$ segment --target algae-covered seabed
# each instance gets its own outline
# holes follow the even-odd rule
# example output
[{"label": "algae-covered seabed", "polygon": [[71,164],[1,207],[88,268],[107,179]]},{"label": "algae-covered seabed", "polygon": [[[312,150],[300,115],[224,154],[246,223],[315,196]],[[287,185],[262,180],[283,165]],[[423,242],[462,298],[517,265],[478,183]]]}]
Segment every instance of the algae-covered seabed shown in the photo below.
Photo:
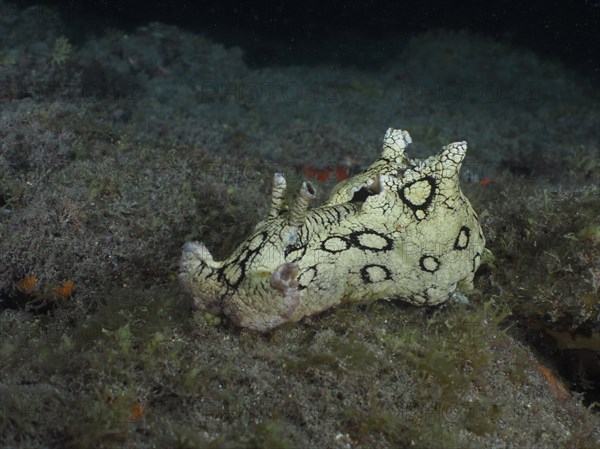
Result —
[{"label": "algae-covered seabed", "polygon": [[[542,59],[529,51],[469,33],[432,32],[406,40],[390,38],[377,66],[334,65],[250,68],[241,52],[171,26],[153,24],[128,34],[112,29],[95,38],[71,41],[60,17],[50,10],[35,7],[3,16],[0,25],[0,331],[0,426],[2,447],[337,448],[592,448],[600,445],[600,416],[592,404],[598,397],[600,242],[598,94],[586,80],[557,61]],[[413,137],[412,157],[424,157],[451,141],[468,140],[469,152],[463,170],[463,189],[479,213],[494,258],[481,268],[468,303],[421,309],[395,300],[341,307],[263,335],[233,327],[226,319],[195,315],[175,280],[182,243],[202,239],[218,259],[226,256],[266,212],[272,171],[284,171],[293,191],[309,168],[368,165],[378,154],[387,127],[408,129]],[[318,183],[321,201],[333,184]]]}]

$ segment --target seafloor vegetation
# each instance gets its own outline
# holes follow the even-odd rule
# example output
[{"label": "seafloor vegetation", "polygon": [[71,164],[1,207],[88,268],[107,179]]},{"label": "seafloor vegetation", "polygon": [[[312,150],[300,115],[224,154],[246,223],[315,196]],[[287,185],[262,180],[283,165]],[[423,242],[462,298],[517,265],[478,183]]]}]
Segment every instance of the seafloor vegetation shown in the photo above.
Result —
[{"label": "seafloor vegetation", "polygon": [[[436,448],[594,448],[600,445],[599,386],[600,370],[600,150],[598,94],[584,78],[555,61],[544,60],[523,49],[467,33],[435,32],[392,44],[377,67],[306,66],[250,68],[239,49],[229,49],[174,27],[152,24],[130,33],[112,29],[93,37],[76,35],[50,8],[34,7],[2,14],[0,21],[0,439],[1,447],[344,448],[393,447]],[[469,303],[419,309],[396,300],[344,306],[264,335],[235,328],[224,318],[195,314],[174,280],[182,243],[192,239],[205,241],[217,259],[226,256],[266,212],[272,171],[284,170],[293,185],[316,168],[368,164],[378,152],[381,135],[389,125],[410,130],[419,157],[452,140],[469,140],[463,188],[480,215],[493,257],[480,270]],[[332,182],[323,182],[319,191],[326,193]]]}]

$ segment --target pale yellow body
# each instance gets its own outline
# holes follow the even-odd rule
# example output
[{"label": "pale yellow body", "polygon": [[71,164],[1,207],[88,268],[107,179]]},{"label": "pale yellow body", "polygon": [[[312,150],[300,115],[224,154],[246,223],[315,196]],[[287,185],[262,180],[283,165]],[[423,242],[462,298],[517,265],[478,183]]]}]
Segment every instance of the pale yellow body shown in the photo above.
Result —
[{"label": "pale yellow body", "polygon": [[423,161],[409,159],[404,152],[411,139],[406,131],[389,129],[385,135],[382,156],[362,173],[346,180],[336,186],[330,198],[323,206],[309,210],[308,203],[316,195],[310,182],[304,184],[292,209],[288,211],[282,207],[286,181],[280,173],[274,176],[271,210],[267,219],[257,225],[252,235],[225,261],[215,262],[203,244],[189,241],[184,247],[181,262],[180,282],[193,297],[197,308],[213,313],[223,312],[239,325],[261,331],[320,312],[341,302],[383,298],[400,298],[418,305],[438,304],[447,300],[457,288],[469,289],[484,252],[485,241],[476,214],[459,187],[459,171],[466,152],[466,142],[457,142],[444,147],[440,153]]}]

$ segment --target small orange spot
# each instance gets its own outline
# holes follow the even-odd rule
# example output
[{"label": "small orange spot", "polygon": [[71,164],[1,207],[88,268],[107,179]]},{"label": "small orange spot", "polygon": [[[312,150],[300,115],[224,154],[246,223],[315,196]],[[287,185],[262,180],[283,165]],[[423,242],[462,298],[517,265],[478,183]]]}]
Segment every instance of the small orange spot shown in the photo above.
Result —
[{"label": "small orange spot", "polygon": [[74,283],[73,282],[69,280],[70,281],[66,281],[62,284],[55,290],[54,289],[53,296],[55,298],[66,298],[71,296],[74,287]]},{"label": "small orange spot", "polygon": [[22,292],[28,294],[32,293],[35,289],[37,284],[37,277],[33,275],[29,275],[20,280],[16,282],[17,289]]},{"label": "small orange spot", "polygon": [[561,381],[555,377],[551,370],[547,368],[539,363],[536,364],[538,369],[546,379],[550,385],[554,393],[557,397],[561,399],[565,399],[571,396],[571,394],[569,391]]},{"label": "small orange spot", "polygon": [[349,167],[343,165],[339,165],[335,167],[335,173],[336,181],[341,181],[349,177],[350,173],[350,171]]},{"label": "small orange spot", "polygon": [[481,185],[484,186],[488,186],[491,182],[489,178],[482,178],[480,182]]},{"label": "small orange spot", "polygon": [[130,408],[131,412],[128,419],[134,421],[139,419],[143,414],[145,408],[143,404],[139,403],[133,403]]},{"label": "small orange spot", "polygon": [[322,169],[318,169],[309,164],[302,168],[302,172],[304,176],[318,180],[320,182],[326,182],[329,178],[330,172],[329,168]]},{"label": "small orange spot", "polygon": [[331,171],[327,168],[319,170],[318,171],[316,179],[321,182],[326,182],[329,178],[330,172]]}]

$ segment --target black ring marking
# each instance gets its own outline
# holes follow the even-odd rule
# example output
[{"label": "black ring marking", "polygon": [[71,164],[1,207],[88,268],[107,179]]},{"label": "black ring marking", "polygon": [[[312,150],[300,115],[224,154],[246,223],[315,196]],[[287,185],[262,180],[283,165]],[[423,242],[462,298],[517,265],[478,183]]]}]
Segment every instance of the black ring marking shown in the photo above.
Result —
[{"label": "black ring marking", "polygon": [[[360,275],[362,280],[366,284],[377,282],[381,282],[383,280],[392,280],[391,272],[388,268],[382,265],[376,264],[369,264],[362,267],[360,271]],[[374,274],[375,276],[377,270],[381,270],[383,273],[383,279],[373,280]]]},{"label": "black ring marking", "polygon": [[[321,248],[322,250],[333,254],[342,252],[348,250],[351,246],[350,241],[344,236],[333,235],[327,238],[321,242]],[[345,247],[338,249],[333,249],[326,246],[329,241],[333,241],[334,239],[340,241],[344,243]],[[332,243],[334,242],[329,242]]]},{"label": "black ring marking", "polygon": [[[393,239],[384,234],[368,229],[364,229],[366,230],[356,231],[348,235],[348,237],[353,245],[363,250],[374,251],[389,251],[393,249]],[[382,240],[383,245],[375,247],[374,246],[370,246],[364,242],[360,241],[362,236],[374,236]]]},{"label": "black ring marking", "polygon": [[[400,198],[406,206],[410,208],[414,212],[415,216],[419,221],[425,217],[419,217],[417,214],[418,211],[422,211],[425,213],[431,204],[436,193],[437,184],[435,179],[429,175],[404,185],[398,192]],[[429,184],[430,190],[429,194],[421,204],[415,204],[408,199],[407,194],[408,191],[413,185],[425,181]]]},{"label": "black ring marking", "polygon": [[440,267],[440,263],[438,259],[432,256],[426,255],[424,255],[420,258],[419,265],[422,271],[426,271],[427,272],[432,273],[436,272],[439,268]]},{"label": "black ring marking", "polygon": [[470,239],[470,229],[466,226],[462,226],[455,240],[454,247],[454,249],[458,250],[462,250],[466,249],[469,243]]}]

